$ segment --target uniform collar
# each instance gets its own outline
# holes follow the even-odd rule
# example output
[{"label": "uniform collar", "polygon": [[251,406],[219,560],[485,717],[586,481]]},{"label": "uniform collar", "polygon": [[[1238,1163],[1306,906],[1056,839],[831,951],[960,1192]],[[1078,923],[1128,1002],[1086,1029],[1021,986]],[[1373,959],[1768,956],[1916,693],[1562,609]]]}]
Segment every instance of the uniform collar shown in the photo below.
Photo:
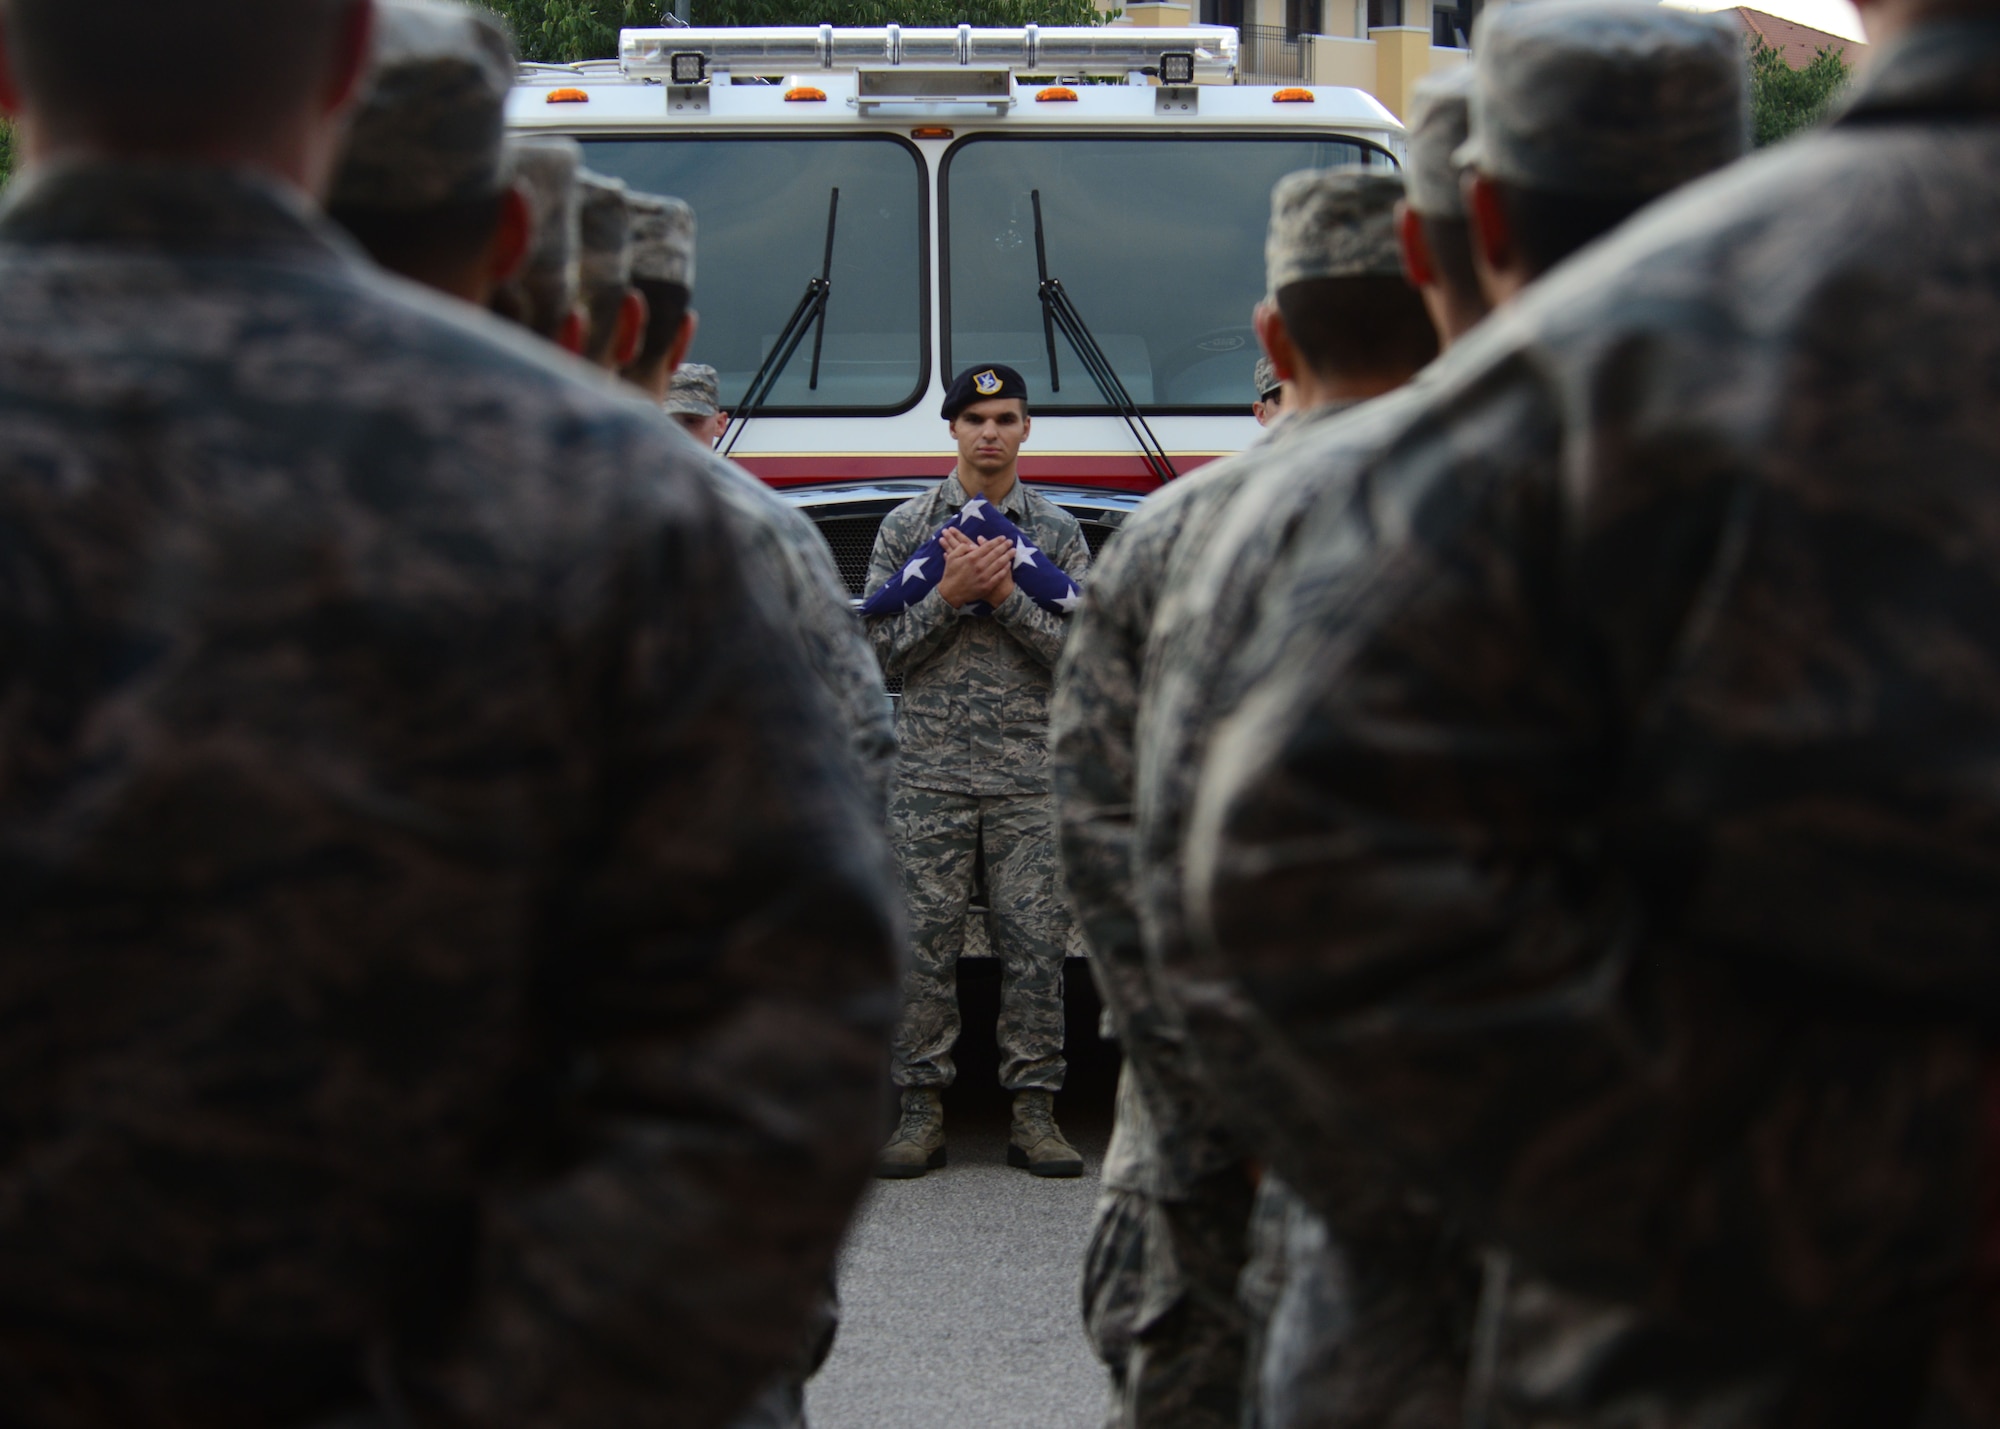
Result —
[{"label": "uniform collar", "polygon": [[1838,121],[1844,125],[1888,120],[2000,115],[2000,19],[1978,18],[1936,22],[1919,26],[1871,59]]},{"label": "uniform collar", "polygon": [[[1006,500],[1000,507],[1004,514],[1016,520],[1024,513],[1026,506],[1026,487],[1018,476]],[[956,507],[961,507],[972,499],[972,493],[967,489],[955,468],[953,472],[946,480],[948,486],[957,496]]]},{"label": "uniform collar", "polygon": [[31,245],[112,244],[172,252],[254,252],[350,262],[359,252],[294,189],[252,170],[193,164],[106,162],[71,162],[48,166],[16,180],[0,210],[0,240]]}]

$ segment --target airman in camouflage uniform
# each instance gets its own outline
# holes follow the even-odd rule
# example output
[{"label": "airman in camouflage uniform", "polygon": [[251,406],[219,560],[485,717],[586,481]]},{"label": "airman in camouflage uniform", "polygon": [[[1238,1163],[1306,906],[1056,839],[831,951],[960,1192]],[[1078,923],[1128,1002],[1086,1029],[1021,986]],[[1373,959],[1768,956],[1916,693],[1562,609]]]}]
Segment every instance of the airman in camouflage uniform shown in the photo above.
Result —
[{"label": "airman in camouflage uniform", "polygon": [[[0,1080],[10,1151],[0,1203],[0,1396],[19,1425],[262,1426],[315,1422],[376,1399],[421,1422],[569,1426],[719,1423],[792,1351],[866,1172],[892,1001],[896,928],[886,850],[812,678],[756,597],[726,520],[678,432],[460,307],[380,274],[302,198],[334,131],[340,37],[359,30],[363,7],[277,0],[129,8],[121,37],[143,59],[90,84],[99,21],[61,0],[12,0],[6,37],[40,147],[0,210],[0,608],[6,630],[8,936],[0,980],[14,1070]],[[239,126],[232,168],[201,163],[220,110]],[[190,148],[176,163],[106,157],[158,153],[180,131]]]},{"label": "airman in camouflage uniform", "polygon": [[[1317,1119],[1384,1148],[1495,1245],[1477,1387],[1485,1422],[1509,1426],[1926,1426],[2000,1423],[2000,1319],[1995,1306],[1993,875],[2000,853],[1989,763],[2000,657],[2000,360],[2000,6],[1864,10],[1893,28],[1837,123],[1670,197],[1529,293],[1438,366],[1424,400],[1342,500],[1313,513],[1268,593],[1250,670],[1270,669],[1216,734],[1190,839],[1191,897]],[[1520,183],[1546,171],[1530,107],[1481,138],[1488,62],[1528,73],[1574,7],[1553,0],[1485,15],[1473,158]],[[1635,170],[1631,153],[1573,154],[1570,172]]]},{"label": "airman in camouflage uniform", "polygon": [[[705,450],[702,466],[717,487],[746,547],[764,552],[773,582],[769,592],[803,647],[807,659],[837,711],[857,764],[880,809],[885,809],[896,756],[894,717],[875,655],[854,613],[829,545],[805,515],[743,469]],[[629,192],[631,278],[648,298],[648,330],[637,362],[626,366],[625,379],[656,402],[664,402],[693,333],[696,221],[692,208],[678,200]]]},{"label": "airman in camouflage uniform", "polygon": [[[882,669],[904,680],[897,726],[901,744],[891,805],[892,838],[901,864],[913,944],[892,1073],[903,1094],[903,1120],[877,1168],[882,1175],[914,1175],[945,1161],[940,1093],[955,1077],[951,1051],[961,1028],[955,977],[978,862],[984,865],[994,950],[1002,965],[1002,1003],[998,1026],[1001,1086],[1015,1093],[1016,1121],[1010,1158],[1041,1174],[1079,1175],[1082,1163],[1054,1126],[1049,1107],[1064,1078],[1063,964],[1071,931],[1058,871],[1047,748],[1048,699],[1070,620],[1040,607],[1018,588],[987,617],[949,605],[938,588],[903,612],[866,620]],[[904,572],[911,559],[974,495],[957,470],[933,490],[892,510],[878,533],[866,585],[874,592]],[[1076,520],[1016,477],[991,500],[1037,549],[1081,586],[1090,562],[1090,549]],[[968,368],[946,397],[947,422],[981,401]],[[985,370],[1006,375],[987,401],[1025,404],[1025,387],[1011,369]]]},{"label": "airman in camouflage uniform", "polygon": [[528,205],[533,237],[518,273],[500,285],[491,301],[495,312],[572,352],[582,350],[584,321],[580,307],[580,200],[581,146],[568,138],[536,137],[510,139],[508,150],[511,171]]},{"label": "airman in camouflage uniform", "polygon": [[721,406],[719,375],[714,367],[706,364],[684,363],[675,372],[663,404],[663,410],[676,419],[695,440],[711,446],[723,436],[728,424],[728,416]]},{"label": "airman in camouflage uniform", "polygon": [[[1421,302],[1404,284],[1392,219],[1404,185],[1390,174],[1356,169],[1293,174],[1274,192],[1268,250],[1271,300],[1256,314],[1260,327],[1282,341],[1278,293],[1316,316],[1388,284],[1405,299],[1396,318],[1354,335],[1369,355],[1360,365],[1336,365],[1298,386],[1299,400],[1285,422],[1247,451],[1203,468],[1148,499],[1115,538],[1093,577],[1062,659],[1051,714],[1051,743],[1067,888],[1084,929],[1097,980],[1125,1053],[1118,1116],[1083,1293],[1094,1342],[1112,1372],[1117,1425],[1235,1428],[1241,1417],[1247,1328],[1237,1304],[1254,1185],[1244,1146],[1190,1059],[1180,1027],[1155,995],[1146,966],[1133,880],[1134,723],[1144,654],[1173,553],[1192,533],[1213,523],[1260,461],[1352,405],[1355,396],[1404,381],[1435,346]],[[1400,367],[1392,355],[1407,350],[1413,332],[1423,345]]]},{"label": "airman in camouflage uniform", "polygon": [[[851,608],[830,549],[809,520],[748,473],[703,448],[703,472],[712,481],[734,529],[835,710],[877,811],[885,810],[896,745],[891,708],[874,655]],[[626,191],[628,284],[647,300],[647,328],[638,353],[621,374],[629,384],[664,407],[696,326],[692,301],[696,268],[696,215],[681,199]],[[790,1362],[764,1390],[733,1429],[805,1429],[805,1386],[829,1356],[841,1322],[838,1295],[831,1278]],[[608,255],[615,248],[608,214],[600,214],[596,241],[608,252],[593,276],[597,283],[614,286],[617,274]]]},{"label": "airman in camouflage uniform", "polygon": [[1252,406],[1253,415],[1261,427],[1273,426],[1284,414],[1284,399],[1283,384],[1267,355],[1259,357],[1253,371],[1253,389],[1255,396]]},{"label": "airman in camouflage uniform", "polygon": [[[1228,965],[1191,958],[1181,914],[1183,871],[1178,861],[1192,788],[1210,732],[1241,687],[1229,663],[1254,627],[1263,578],[1293,541],[1306,512],[1339,500],[1358,471],[1424,399],[1430,374],[1278,454],[1246,484],[1228,513],[1180,545],[1154,630],[1140,703],[1140,860],[1153,947],[1165,990],[1184,1018],[1206,1066],[1266,1151],[1287,1143],[1310,1148],[1268,1180],[1261,1196],[1258,1240],[1265,1260],[1246,1274],[1246,1293],[1263,1295],[1279,1319],[1329,1303],[1323,1288],[1285,1285],[1285,1259],[1340,1276],[1346,1311],[1317,1333],[1345,1344],[1314,1352],[1312,1326],[1275,1325],[1270,1361],[1299,1345],[1289,1364],[1264,1364],[1260,1410],[1269,1426],[1371,1423],[1391,1405],[1409,1425],[1458,1423],[1476,1272],[1462,1235],[1367,1147],[1323,1124],[1307,1139],[1296,1128],[1310,1108],[1291,1099],[1290,1082],[1271,1062],[1269,1033],[1246,1008]],[[1471,71],[1420,85],[1411,116],[1408,213],[1400,221],[1405,261],[1446,341],[1460,337],[1486,308],[1475,286],[1455,152],[1468,134]],[[1707,152],[1725,157],[1741,148],[1732,105],[1712,103],[1713,86],[1673,87],[1686,76],[1653,61],[1654,84],[1641,87],[1611,47],[1571,39],[1561,63],[1624,95],[1626,148],[1682,151],[1703,123],[1721,138]],[[1657,23],[1726,83],[1740,86],[1737,69],[1714,65],[1713,31],[1668,15]],[[1568,143],[1603,128],[1582,123],[1592,108],[1571,86],[1555,124]],[[1313,1189],[1314,1206],[1342,1212],[1331,1234],[1281,1189],[1292,1180]],[[1610,222],[1594,204],[1589,216]]]}]

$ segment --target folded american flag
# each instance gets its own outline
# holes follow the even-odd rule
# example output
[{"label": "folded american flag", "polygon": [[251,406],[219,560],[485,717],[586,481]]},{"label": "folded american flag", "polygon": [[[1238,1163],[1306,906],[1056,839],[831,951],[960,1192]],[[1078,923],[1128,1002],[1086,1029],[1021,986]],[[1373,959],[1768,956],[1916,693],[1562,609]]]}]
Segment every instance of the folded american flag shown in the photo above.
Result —
[{"label": "folded american flag", "polygon": [[[901,571],[868,597],[861,610],[865,617],[892,615],[911,608],[938,586],[944,570],[943,531],[956,527],[974,541],[1001,536],[1013,542],[1013,580],[1019,591],[1053,614],[1070,614],[1078,604],[1081,592],[1069,576],[1033,545],[1007,517],[982,497],[975,496],[924,545],[917,550]],[[963,614],[989,616],[993,606],[976,600],[963,606]]]}]

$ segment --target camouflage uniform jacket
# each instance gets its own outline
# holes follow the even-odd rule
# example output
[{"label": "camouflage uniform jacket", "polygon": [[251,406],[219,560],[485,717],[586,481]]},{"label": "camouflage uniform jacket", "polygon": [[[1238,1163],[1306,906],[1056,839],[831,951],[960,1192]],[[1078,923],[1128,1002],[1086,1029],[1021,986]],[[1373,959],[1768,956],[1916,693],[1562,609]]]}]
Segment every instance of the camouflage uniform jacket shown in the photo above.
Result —
[{"label": "camouflage uniform jacket", "polygon": [[1243,1153],[1225,1133],[1223,1119],[1190,1063],[1180,1030],[1155,997],[1146,967],[1133,884],[1134,724],[1143,655],[1171,556],[1190,533],[1210,527],[1273,443],[1298,425],[1290,420],[1246,450],[1203,467],[1147,498],[1107,546],[1080,606],[1060,663],[1050,713],[1049,743],[1062,847],[1065,890],[1083,928],[1094,974],[1150,1121],[1153,1143],[1143,1151],[1135,1131],[1113,1141],[1126,1155],[1108,1155],[1102,1176],[1106,1185],[1162,1198],[1183,1197],[1196,1179],[1238,1159]]},{"label": "camouflage uniform jacket", "polygon": [[[1128,762],[1132,765],[1131,875],[1146,959],[1158,994],[1212,1086],[1223,1095],[1245,1141],[1298,1185],[1313,1188],[1320,1213],[1379,1236],[1382,1218],[1375,1197],[1394,1183],[1326,1125],[1301,1126],[1313,1103],[1300,1098],[1272,1062],[1275,1041],[1260,1014],[1241,996],[1226,962],[1188,934],[1183,902],[1183,839],[1208,736],[1254,675],[1235,660],[1256,625],[1262,583],[1294,539],[1301,514],[1341,497],[1358,470],[1420,397],[1422,376],[1415,383],[1373,401],[1319,406],[1286,418],[1284,439],[1249,450],[1227,473],[1231,490],[1210,519],[1191,525],[1166,555],[1157,606],[1137,655]],[[1345,1187],[1361,1200],[1342,1211],[1326,1202]]]},{"label": "camouflage uniform jacket", "polygon": [[1671,1308],[1697,1324],[1867,1347],[1909,1340],[1908,1325],[1965,1285],[1981,1230],[1981,1081],[2000,1012],[1992,894],[2000,875],[2000,797],[1989,777],[2000,719],[2000,19],[1927,25],[1875,58],[1840,122],[1679,192],[1550,277],[1440,360],[1425,408],[1333,510],[1317,513],[1267,597],[1252,666],[1274,671],[1215,734],[1189,838],[1190,900],[1327,1110],[1379,1139],[1535,1274],[1601,1296]]},{"label": "camouflage uniform jacket", "polygon": [[803,647],[804,655],[842,719],[859,770],[877,804],[885,813],[897,750],[894,716],[873,651],[852,606],[830,549],[810,519],[735,464],[711,456],[708,462],[727,510],[736,518],[737,534],[747,547],[769,548],[765,566],[781,575],[784,587],[775,593]]},{"label": "camouflage uniform jacket", "polygon": [[685,440],[569,359],[479,313],[380,274],[279,185],[226,170],[112,165],[56,168],[17,179],[0,219],[0,620],[5,641],[0,856],[7,892],[0,1000],[13,1072],[0,1077],[7,1155],[0,1178],[0,1393],[16,1423],[247,1426],[308,1422],[387,1386],[417,1419],[500,1425],[716,1424],[793,1354],[869,1165],[895,986],[895,900],[887,850],[810,674],[746,580],[737,546]]},{"label": "camouflage uniform jacket", "polygon": [[[898,718],[898,784],[941,792],[980,796],[1048,794],[1047,719],[1054,671],[1070,622],[1044,610],[1018,589],[988,617],[963,616],[934,591],[905,612],[867,621],[871,641],[885,673],[905,680]],[[954,473],[928,494],[903,503],[889,514],[877,535],[866,588],[880,589],[971,497]],[[1082,587],[1090,562],[1089,547],[1075,518],[1018,480],[1001,509],[1033,544]]]}]

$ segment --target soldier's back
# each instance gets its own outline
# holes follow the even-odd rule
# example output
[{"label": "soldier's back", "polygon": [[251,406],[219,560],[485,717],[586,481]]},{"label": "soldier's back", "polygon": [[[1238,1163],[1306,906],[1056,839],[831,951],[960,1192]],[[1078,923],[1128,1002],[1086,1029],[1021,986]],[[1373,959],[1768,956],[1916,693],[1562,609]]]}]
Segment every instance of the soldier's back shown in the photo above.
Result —
[{"label": "soldier's back", "polygon": [[[1883,1379],[1921,1375],[1928,1331],[1881,1333],[1963,1294],[1991,1225],[1979,1186],[1991,1139],[1981,1112],[2000,991],[1992,955],[1991,870],[2000,858],[2000,804],[1988,779],[2000,656],[1999,385],[1992,335],[2000,297],[2000,23],[1929,26],[1877,58],[1840,123],[1682,191],[1541,283],[1441,359],[1425,413],[1336,510],[1314,512],[1266,606],[1285,618],[1265,683],[1216,739],[1190,856],[1228,953],[1260,979],[1300,949],[1324,983],[1264,981],[1259,1006],[1370,1101],[1367,1128],[1464,1203],[1535,1272],[1700,1319],[1734,1354],[1786,1314]],[[1313,847],[1336,808],[1341,838]]]},{"label": "soldier's back", "polygon": [[[887,936],[853,921],[881,876],[857,798],[810,752],[791,770],[790,813],[743,771],[813,740],[782,723],[797,682],[727,649],[731,629],[757,634],[712,497],[664,426],[483,316],[373,272],[278,186],[197,170],[104,167],[37,176],[0,215],[0,685],[5,764],[0,783],[0,1024],[8,1028],[0,1084],[0,1389],[18,1423],[284,1423],[360,1392],[361,1346],[457,1357],[448,1396],[524,1416],[635,1392],[646,1376],[606,1373],[587,1342],[644,1326],[705,1356],[691,1316],[633,1297],[572,1255],[598,1217],[622,1224],[621,1255],[674,1259],[674,1216],[604,1200],[534,1202],[535,1186],[601,1150],[584,1109],[600,1091],[636,1126],[674,1094],[672,1073],[631,1084],[606,1048],[642,1049],[665,1028],[691,1054],[718,1014],[755,998],[771,972],[756,941],[734,944],[727,976],[680,945],[720,943],[748,894],[724,886],[767,813],[766,875],[784,880],[851,840],[859,861],[822,885],[835,930],[792,946],[800,988],[886,994]],[[852,1043],[798,991],[786,1037],[865,1103],[880,1043]],[[732,1215],[706,1215],[708,1243],[741,1259],[742,1287],[776,1281]],[[545,1266],[575,1263],[560,1318],[509,1267],[540,1249]],[[734,1348],[681,1372],[710,1413]],[[633,1157],[663,1194],[685,1167],[656,1146]],[[706,1153],[713,1176],[758,1143]],[[512,1220],[494,1210],[503,1187],[524,1198]]]}]

